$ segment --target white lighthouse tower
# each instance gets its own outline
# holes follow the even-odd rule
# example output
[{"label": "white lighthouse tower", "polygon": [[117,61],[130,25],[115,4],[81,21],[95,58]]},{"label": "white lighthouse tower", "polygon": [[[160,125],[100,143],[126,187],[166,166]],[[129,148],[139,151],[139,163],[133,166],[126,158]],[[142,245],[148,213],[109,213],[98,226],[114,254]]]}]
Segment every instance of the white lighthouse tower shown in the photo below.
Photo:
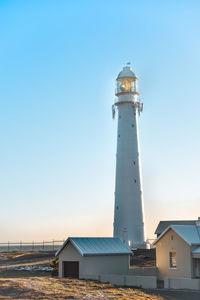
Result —
[{"label": "white lighthouse tower", "polygon": [[114,237],[118,237],[125,243],[132,248],[145,248],[146,246],[145,241],[144,228],[142,185],[140,163],[139,143],[138,124],[138,115],[142,112],[143,106],[139,99],[139,94],[137,88],[137,77],[128,64],[127,64],[119,74],[117,78],[117,88],[115,94],[117,98],[113,106],[113,118],[115,114],[115,109],[117,106],[118,112],[118,121],[117,144],[116,167],[115,199],[114,218]]}]

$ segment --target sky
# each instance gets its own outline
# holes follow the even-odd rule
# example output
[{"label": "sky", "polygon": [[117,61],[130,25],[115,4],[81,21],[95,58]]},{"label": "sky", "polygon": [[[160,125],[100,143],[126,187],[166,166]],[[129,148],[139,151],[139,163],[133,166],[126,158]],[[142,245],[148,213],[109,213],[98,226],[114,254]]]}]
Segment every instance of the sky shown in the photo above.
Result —
[{"label": "sky", "polygon": [[28,0],[0,0],[0,175],[0,242],[64,239],[70,236],[112,236],[113,226],[116,141],[117,121],[112,120],[111,107],[114,101],[115,79],[122,68],[129,60],[139,79],[139,89],[144,108],[139,120],[139,126],[145,214],[145,223],[147,238],[153,238],[155,229],[160,220],[181,219],[197,219],[200,214],[200,94],[200,2],[196,0],[186,1],[178,1],[80,0]]}]

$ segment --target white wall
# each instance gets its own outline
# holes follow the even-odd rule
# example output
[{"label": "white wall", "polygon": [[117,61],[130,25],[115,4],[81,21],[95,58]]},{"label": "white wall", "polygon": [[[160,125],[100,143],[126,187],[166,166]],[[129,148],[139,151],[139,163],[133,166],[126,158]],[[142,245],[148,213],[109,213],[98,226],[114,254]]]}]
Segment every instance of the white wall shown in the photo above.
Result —
[{"label": "white wall", "polygon": [[80,254],[73,245],[69,242],[61,252],[59,255],[59,269],[58,273],[59,277],[63,277],[63,261],[79,261],[79,270],[81,267],[83,257]]},{"label": "white wall", "polygon": [[125,279],[126,279],[125,285],[128,286],[135,286],[145,288],[156,288],[157,286],[157,277],[155,276],[139,276],[127,275]]},{"label": "white wall", "polygon": [[200,279],[181,278],[171,278],[165,277],[164,280],[164,288],[171,289],[187,289],[196,290],[200,290]]},{"label": "white wall", "polygon": [[108,256],[87,256],[83,257],[80,269],[80,276],[84,274],[84,275],[91,274],[95,275],[112,273],[110,274],[127,274],[127,271],[129,267],[129,255],[110,255]]},{"label": "white wall", "polygon": [[[190,246],[171,229],[156,243],[156,266],[158,269],[158,278],[160,279],[164,279],[164,277],[180,277],[191,278],[192,276],[192,267],[191,254],[191,250]],[[169,259],[169,252],[171,251],[176,252],[176,268],[170,268]]]},{"label": "white wall", "polygon": [[141,287],[144,288],[149,288],[153,289],[157,287],[157,280],[156,276],[142,276],[126,275],[106,274],[102,274],[98,276],[92,275],[86,275],[81,278],[82,279],[86,279],[97,280],[103,283],[105,283],[107,282],[115,285],[122,286]]}]

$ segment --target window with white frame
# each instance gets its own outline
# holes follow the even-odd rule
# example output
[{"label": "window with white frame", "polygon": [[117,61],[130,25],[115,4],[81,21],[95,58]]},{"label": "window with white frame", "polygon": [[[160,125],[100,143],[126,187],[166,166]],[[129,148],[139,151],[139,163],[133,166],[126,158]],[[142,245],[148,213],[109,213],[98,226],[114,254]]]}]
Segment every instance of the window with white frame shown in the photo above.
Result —
[{"label": "window with white frame", "polygon": [[176,252],[169,252],[169,258],[170,264],[170,268],[176,268]]}]

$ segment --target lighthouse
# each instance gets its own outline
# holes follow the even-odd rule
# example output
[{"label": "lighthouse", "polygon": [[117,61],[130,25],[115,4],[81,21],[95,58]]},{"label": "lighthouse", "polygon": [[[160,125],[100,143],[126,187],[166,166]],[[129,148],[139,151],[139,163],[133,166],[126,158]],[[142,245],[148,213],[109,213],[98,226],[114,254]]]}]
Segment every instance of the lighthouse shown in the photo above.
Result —
[{"label": "lighthouse", "polygon": [[115,117],[115,111],[118,111],[117,149],[116,160],[115,202],[114,211],[114,237],[118,237],[131,248],[146,248],[144,229],[143,202],[142,182],[140,158],[138,123],[138,117],[143,109],[143,104],[140,102],[137,84],[138,79],[136,75],[132,70],[129,63],[128,63],[119,74],[116,80],[117,85],[116,90],[116,100],[112,108],[113,110],[113,117]]}]

